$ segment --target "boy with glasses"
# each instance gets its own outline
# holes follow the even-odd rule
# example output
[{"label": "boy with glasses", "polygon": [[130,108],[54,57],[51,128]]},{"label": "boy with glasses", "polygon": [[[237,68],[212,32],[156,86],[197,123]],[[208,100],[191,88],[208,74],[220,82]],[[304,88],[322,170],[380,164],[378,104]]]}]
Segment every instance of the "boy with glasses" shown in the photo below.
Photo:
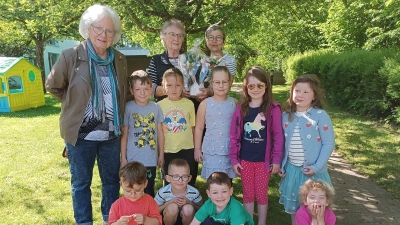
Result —
[{"label": "boy with glasses", "polygon": [[161,188],[155,196],[155,200],[158,204],[160,213],[163,215],[163,220],[165,225],[173,225],[177,223],[180,218],[183,225],[189,225],[194,217],[195,212],[199,209],[202,204],[202,198],[198,190],[187,183],[192,179],[190,172],[190,168],[188,162],[183,159],[178,158],[171,161],[168,167],[168,174],[165,178],[169,183],[169,184]]},{"label": "boy with glasses", "polygon": [[144,190],[148,182],[147,179],[147,169],[143,164],[134,161],[128,163],[120,169],[119,173],[121,186],[123,190],[123,196],[113,203],[110,210],[108,224],[119,225],[125,224],[132,225],[136,225],[140,224],[147,225],[162,225],[162,218],[158,210],[158,205],[150,195],[144,193]]}]

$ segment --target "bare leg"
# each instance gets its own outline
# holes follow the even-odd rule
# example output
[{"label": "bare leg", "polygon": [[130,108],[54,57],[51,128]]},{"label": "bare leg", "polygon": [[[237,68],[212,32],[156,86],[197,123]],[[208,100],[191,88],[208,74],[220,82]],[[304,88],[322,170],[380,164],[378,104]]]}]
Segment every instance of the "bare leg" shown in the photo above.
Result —
[{"label": "bare leg", "polygon": [[263,205],[259,204],[257,204],[258,208],[258,225],[265,225],[266,223],[267,216],[268,204]]},{"label": "bare leg", "polygon": [[246,210],[247,210],[253,220],[254,212],[254,202],[251,203],[244,203],[244,206]]},{"label": "bare leg", "polygon": [[192,205],[188,204],[186,205],[184,205],[182,209],[180,214],[182,218],[182,224],[185,225],[189,225],[192,221],[194,217],[195,211],[194,207]]},{"label": "bare leg", "polygon": [[292,225],[296,225],[295,218],[295,214],[291,214],[291,217]]},{"label": "bare leg", "polygon": [[178,209],[178,205],[177,205],[173,203],[171,204],[169,204],[163,211],[163,220],[165,225],[174,225],[176,222],[179,210]]}]

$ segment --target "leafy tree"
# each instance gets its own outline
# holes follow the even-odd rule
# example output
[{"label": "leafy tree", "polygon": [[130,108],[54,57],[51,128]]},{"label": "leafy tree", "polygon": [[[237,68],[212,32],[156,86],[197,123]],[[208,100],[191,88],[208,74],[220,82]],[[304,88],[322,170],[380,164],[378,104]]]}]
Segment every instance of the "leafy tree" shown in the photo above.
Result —
[{"label": "leafy tree", "polygon": [[372,17],[369,13],[372,7],[369,1],[361,0],[354,0],[350,1],[342,0],[334,0],[329,10],[328,20],[320,26],[328,42],[328,46],[339,51],[343,51],[353,49],[359,49],[363,47],[367,40],[366,30],[371,23]]},{"label": "leafy tree", "polygon": [[[11,22],[11,23],[0,21],[0,33],[2,34],[0,37],[0,46],[2,46],[0,49],[0,56],[13,57],[20,57],[26,55],[31,56],[34,52],[34,48],[31,44],[32,41],[26,34],[23,30],[20,30],[15,22]],[[31,58],[33,57],[28,57]]]},{"label": "leafy tree", "polygon": [[36,54],[36,64],[42,71],[42,75],[43,85],[45,79],[43,54],[45,45],[50,39],[60,37],[69,37],[77,33],[77,24],[82,13],[89,2],[76,0],[53,1],[43,0],[0,0],[0,20],[14,24],[19,32],[15,32],[14,36],[20,39],[24,36],[32,40],[35,46]]},{"label": "leafy tree", "polygon": [[[115,6],[123,17],[125,34],[132,39],[133,42],[138,42],[154,51],[161,51],[163,48],[160,42],[154,40],[159,40],[159,33],[162,26],[163,22],[173,18],[180,20],[184,24],[186,33],[190,36],[185,39],[182,50],[186,51],[187,47],[187,41],[191,42],[196,37],[203,36],[206,29],[210,24],[225,24],[226,22],[243,13],[249,8],[255,7],[258,1],[244,0],[192,0],[188,1],[178,0],[167,1],[151,0],[144,1],[140,0],[124,0],[119,2]],[[245,26],[245,24],[240,25]]]},{"label": "leafy tree", "polygon": [[365,44],[364,48],[369,49],[395,47],[400,48],[400,10],[399,12],[400,5],[400,1],[392,0],[381,0],[374,3],[374,8],[370,10],[369,14],[373,15],[371,26],[367,27],[366,34],[368,38],[367,42]]}]

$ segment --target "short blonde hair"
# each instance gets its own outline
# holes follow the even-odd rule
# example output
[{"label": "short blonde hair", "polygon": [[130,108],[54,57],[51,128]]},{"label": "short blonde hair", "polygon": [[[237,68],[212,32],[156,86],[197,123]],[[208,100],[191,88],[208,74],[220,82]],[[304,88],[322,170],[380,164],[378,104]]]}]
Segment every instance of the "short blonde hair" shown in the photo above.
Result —
[{"label": "short blonde hair", "polygon": [[334,190],[332,186],[325,182],[320,180],[315,180],[309,179],[302,185],[299,191],[299,196],[301,200],[305,203],[307,202],[307,197],[309,192],[314,189],[319,189],[325,192],[326,198],[328,202],[329,200],[329,206],[331,206],[334,195]]},{"label": "short blonde hair", "polygon": [[89,37],[89,29],[91,25],[95,22],[97,22],[107,17],[111,18],[114,24],[115,30],[115,34],[113,38],[113,44],[115,44],[120,40],[122,33],[121,23],[120,18],[117,12],[113,9],[107,5],[104,5],[96,4],[91,6],[82,14],[79,25],[79,32],[84,39],[88,39]]}]

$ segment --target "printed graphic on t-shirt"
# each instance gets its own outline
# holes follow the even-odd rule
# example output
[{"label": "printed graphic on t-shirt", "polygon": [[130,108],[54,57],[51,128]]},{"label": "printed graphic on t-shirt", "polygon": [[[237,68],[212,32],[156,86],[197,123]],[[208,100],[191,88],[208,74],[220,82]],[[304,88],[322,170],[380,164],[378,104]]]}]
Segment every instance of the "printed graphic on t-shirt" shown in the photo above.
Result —
[{"label": "printed graphic on t-shirt", "polygon": [[265,125],[266,121],[265,117],[263,113],[258,113],[255,119],[254,118],[254,122],[246,122],[244,125],[244,139],[250,142],[251,143],[258,143],[264,141],[264,139],[260,133],[260,131],[265,129]]},{"label": "printed graphic on t-shirt", "polygon": [[154,112],[152,112],[147,115],[140,115],[137,113],[133,113],[132,115],[134,122],[134,127],[137,128],[141,128],[141,132],[135,132],[134,134],[138,139],[138,141],[134,143],[138,148],[142,148],[148,145],[150,146],[151,150],[155,150],[156,149],[155,132],[156,125],[155,121]]},{"label": "printed graphic on t-shirt", "polygon": [[187,120],[185,114],[186,116],[185,112],[180,108],[176,107],[172,109],[170,109],[166,112],[163,127],[164,133],[174,133],[183,132],[187,130]]}]

